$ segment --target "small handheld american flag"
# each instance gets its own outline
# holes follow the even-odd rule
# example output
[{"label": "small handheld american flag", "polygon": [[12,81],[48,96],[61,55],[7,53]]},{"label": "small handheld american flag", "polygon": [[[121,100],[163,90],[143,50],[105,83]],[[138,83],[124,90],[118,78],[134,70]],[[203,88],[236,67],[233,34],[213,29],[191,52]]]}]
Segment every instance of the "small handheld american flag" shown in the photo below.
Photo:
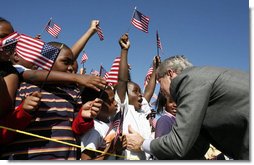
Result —
[{"label": "small handheld american flag", "polygon": [[19,36],[20,35],[16,32],[14,32],[10,34],[9,35],[2,39],[0,39],[0,51],[5,51],[14,50],[16,46]]},{"label": "small handheld american flag", "polygon": [[97,27],[97,33],[101,41],[104,40],[104,36],[102,30],[98,24]]},{"label": "small handheld american flag", "polygon": [[157,47],[158,48],[162,50],[162,46],[158,32],[158,31],[157,29],[156,33]]},{"label": "small handheld american flag", "polygon": [[45,29],[49,34],[56,38],[57,38],[61,30],[61,27],[55,23],[50,19],[50,20],[47,25]]},{"label": "small handheld american flag", "polygon": [[86,62],[88,59],[88,57],[86,53],[84,51],[84,53],[81,59],[81,64]]},{"label": "small handheld american flag", "polygon": [[35,39],[33,38],[24,34],[21,34],[19,38],[16,46],[16,50],[17,54],[27,61],[28,61],[46,70],[51,70],[52,65],[53,65],[56,58],[60,51],[61,50],[42,41],[37,39]]},{"label": "small handheld american flag", "polygon": [[151,77],[153,71],[153,67],[150,67],[147,73],[145,79],[144,86],[145,88],[148,83]]},{"label": "small handheld american flag", "polygon": [[116,57],[109,72],[108,73],[106,81],[109,85],[114,85],[118,83],[118,76],[120,64],[120,57]]},{"label": "small handheld american flag", "polygon": [[108,75],[108,74],[105,68],[101,65],[100,68],[100,77],[105,77],[106,80]]},{"label": "small handheld american flag", "polygon": [[140,30],[144,32],[148,33],[148,27],[150,18],[149,17],[144,15],[140,12],[135,9],[132,20],[131,21],[132,25],[139,29]]}]

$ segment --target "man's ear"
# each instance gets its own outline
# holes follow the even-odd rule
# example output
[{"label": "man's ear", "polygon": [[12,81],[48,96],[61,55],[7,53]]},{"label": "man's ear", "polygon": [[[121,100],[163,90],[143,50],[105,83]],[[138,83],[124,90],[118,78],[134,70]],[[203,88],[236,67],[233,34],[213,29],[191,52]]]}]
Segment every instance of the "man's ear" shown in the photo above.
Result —
[{"label": "man's ear", "polygon": [[168,76],[173,77],[174,71],[171,69],[169,69],[167,73]]}]

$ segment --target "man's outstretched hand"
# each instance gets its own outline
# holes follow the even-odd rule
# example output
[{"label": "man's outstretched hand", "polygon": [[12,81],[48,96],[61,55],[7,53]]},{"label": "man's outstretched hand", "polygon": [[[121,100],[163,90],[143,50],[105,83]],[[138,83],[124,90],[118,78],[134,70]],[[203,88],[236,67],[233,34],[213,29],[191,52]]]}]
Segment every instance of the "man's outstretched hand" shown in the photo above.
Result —
[{"label": "man's outstretched hand", "polygon": [[141,145],[143,144],[144,138],[129,125],[128,128],[128,132],[130,133],[126,134],[127,145],[127,149],[133,151],[141,151]]}]

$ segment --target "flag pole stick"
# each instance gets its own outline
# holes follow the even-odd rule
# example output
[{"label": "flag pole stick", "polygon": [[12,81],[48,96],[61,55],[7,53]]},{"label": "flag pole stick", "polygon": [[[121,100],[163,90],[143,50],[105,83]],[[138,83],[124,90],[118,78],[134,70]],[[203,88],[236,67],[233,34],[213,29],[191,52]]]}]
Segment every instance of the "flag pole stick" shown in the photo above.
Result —
[{"label": "flag pole stick", "polygon": [[133,17],[135,12],[137,8],[135,5],[132,15],[129,26],[128,27],[127,32],[125,33],[129,33],[130,28]]},{"label": "flag pole stick", "polygon": [[[158,59],[159,58],[155,57],[156,63],[156,69],[158,67],[159,63]],[[158,47],[157,48],[157,56],[160,57]]]},{"label": "flag pole stick", "polygon": [[105,85],[105,86],[102,90],[101,95],[100,93],[99,99],[102,99],[103,94],[104,94],[107,87],[107,85]]},{"label": "flag pole stick", "polygon": [[159,49],[157,45],[157,56],[161,56],[159,54]]},{"label": "flag pole stick", "polygon": [[[85,61],[82,61],[83,55],[81,59],[81,60],[83,71],[82,75],[84,72],[84,65]],[[83,54],[86,52],[83,50],[82,53]]]},{"label": "flag pole stick", "polygon": [[60,48],[60,50],[58,54],[53,62],[53,63],[47,75],[40,88],[40,92],[39,90],[40,93],[45,84],[48,78],[50,73],[52,70],[54,64],[60,52],[63,47],[63,43]]},{"label": "flag pole stick", "polygon": [[[157,56],[160,57],[158,43],[159,36],[158,33],[158,29],[156,32],[156,42],[157,52]],[[159,58],[155,57],[156,61],[156,69],[158,67],[159,63],[158,59]]]},{"label": "flag pole stick", "polygon": [[42,34],[39,34],[42,39],[42,35],[49,24],[52,20],[52,17],[51,17],[43,29],[41,33]]},{"label": "flag pole stick", "polygon": [[100,71],[99,75],[101,78],[102,66],[102,62],[100,65]]},{"label": "flag pole stick", "polygon": [[157,51],[157,55],[160,56],[159,54],[159,50],[158,43],[159,38],[158,33],[158,29],[156,32],[156,43]]}]

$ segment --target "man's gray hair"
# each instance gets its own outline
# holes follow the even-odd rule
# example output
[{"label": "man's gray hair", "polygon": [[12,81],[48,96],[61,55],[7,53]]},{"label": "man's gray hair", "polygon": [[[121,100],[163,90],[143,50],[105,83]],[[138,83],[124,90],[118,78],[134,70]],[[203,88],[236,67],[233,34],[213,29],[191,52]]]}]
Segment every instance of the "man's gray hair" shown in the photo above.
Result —
[{"label": "man's gray hair", "polygon": [[189,62],[185,56],[181,55],[175,55],[177,56],[173,56],[166,59],[161,63],[157,69],[156,74],[157,72],[157,78],[165,77],[163,76],[166,75],[169,69],[173,70],[174,71],[178,74],[179,74],[185,69],[189,67],[193,66],[192,63]]}]

